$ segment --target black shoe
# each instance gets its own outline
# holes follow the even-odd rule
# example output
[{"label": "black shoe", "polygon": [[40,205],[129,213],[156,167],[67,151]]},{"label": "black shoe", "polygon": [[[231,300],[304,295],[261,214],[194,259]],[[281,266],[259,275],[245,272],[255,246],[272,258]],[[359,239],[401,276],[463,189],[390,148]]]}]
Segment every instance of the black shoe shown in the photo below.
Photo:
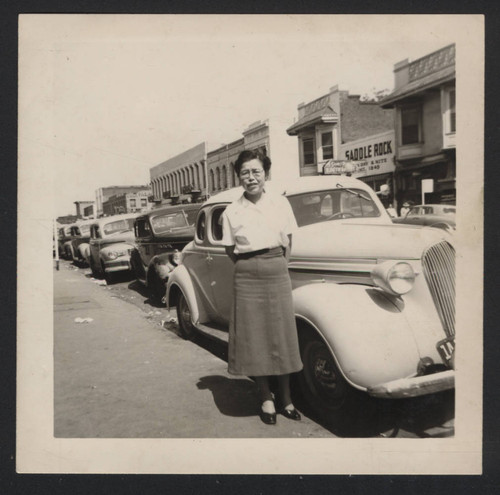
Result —
[{"label": "black shoe", "polygon": [[281,410],[281,414],[287,418],[296,421],[301,420],[301,415],[295,408],[291,410],[285,409]]},{"label": "black shoe", "polygon": [[260,414],[260,418],[265,424],[272,425],[276,424],[276,417],[277,417],[276,413],[267,413],[263,411],[261,411]]}]

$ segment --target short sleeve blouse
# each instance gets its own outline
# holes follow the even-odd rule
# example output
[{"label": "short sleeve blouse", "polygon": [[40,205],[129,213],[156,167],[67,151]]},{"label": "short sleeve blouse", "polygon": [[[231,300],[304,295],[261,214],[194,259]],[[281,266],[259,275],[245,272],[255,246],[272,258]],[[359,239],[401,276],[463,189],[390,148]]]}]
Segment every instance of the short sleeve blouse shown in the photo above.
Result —
[{"label": "short sleeve blouse", "polygon": [[287,247],[289,243],[288,236],[298,227],[290,204],[284,196],[264,192],[260,200],[255,204],[249,200],[243,195],[227,207],[222,216],[223,220],[223,245],[230,246],[235,245],[235,254],[240,254],[280,246]]}]

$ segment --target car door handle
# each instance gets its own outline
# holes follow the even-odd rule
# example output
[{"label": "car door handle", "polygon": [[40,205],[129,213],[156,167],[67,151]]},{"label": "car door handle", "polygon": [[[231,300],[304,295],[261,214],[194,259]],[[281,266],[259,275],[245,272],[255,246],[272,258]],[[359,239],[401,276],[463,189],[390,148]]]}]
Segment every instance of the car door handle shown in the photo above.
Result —
[{"label": "car door handle", "polygon": [[207,263],[211,263],[213,260],[212,256],[211,256],[209,252],[206,257],[206,259]]}]

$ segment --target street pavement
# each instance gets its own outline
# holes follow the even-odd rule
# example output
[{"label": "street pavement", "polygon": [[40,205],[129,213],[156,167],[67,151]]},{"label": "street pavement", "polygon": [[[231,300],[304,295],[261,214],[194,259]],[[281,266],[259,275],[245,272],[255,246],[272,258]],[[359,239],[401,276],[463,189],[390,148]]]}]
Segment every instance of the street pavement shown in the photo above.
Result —
[{"label": "street pavement", "polygon": [[[306,417],[298,423],[279,416],[277,425],[270,426],[260,422],[255,384],[252,380],[228,375],[225,361],[195,343],[183,340],[171,329],[172,325],[160,326],[162,319],[167,319],[166,308],[157,309],[145,304],[143,309],[122,299],[107,286],[92,280],[88,274],[63,261],[59,271],[54,270],[54,324],[55,412],[54,425],[56,437],[71,438],[146,438],[159,437],[170,438],[315,437],[333,437],[332,433]],[[80,323],[74,321],[79,318],[93,320]]]},{"label": "street pavement", "polygon": [[60,270],[54,270],[54,428],[56,438],[234,438],[283,437],[305,438],[352,437],[446,437],[453,436],[454,392],[407,400],[393,401],[368,399],[349,419],[348,425],[330,424],[323,418],[316,418],[298,398],[295,402],[303,414],[303,421],[295,422],[278,415],[277,426],[263,425],[258,416],[259,406],[254,382],[250,378],[232,376],[227,373],[227,343],[222,340],[201,335],[193,342],[183,340],[177,333],[175,313],[169,314],[166,308],[148,297],[148,291],[140,284],[124,275],[111,286],[92,278],[87,268],[80,268],[61,260]]}]

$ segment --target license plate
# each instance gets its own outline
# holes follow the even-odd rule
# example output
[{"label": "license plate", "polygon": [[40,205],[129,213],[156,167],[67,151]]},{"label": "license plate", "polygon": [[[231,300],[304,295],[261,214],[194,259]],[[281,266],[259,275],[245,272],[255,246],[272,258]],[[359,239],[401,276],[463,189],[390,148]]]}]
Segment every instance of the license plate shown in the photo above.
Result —
[{"label": "license plate", "polygon": [[445,363],[449,363],[449,362],[453,355],[455,348],[455,341],[454,337],[449,337],[437,343],[437,349],[441,357]]}]

